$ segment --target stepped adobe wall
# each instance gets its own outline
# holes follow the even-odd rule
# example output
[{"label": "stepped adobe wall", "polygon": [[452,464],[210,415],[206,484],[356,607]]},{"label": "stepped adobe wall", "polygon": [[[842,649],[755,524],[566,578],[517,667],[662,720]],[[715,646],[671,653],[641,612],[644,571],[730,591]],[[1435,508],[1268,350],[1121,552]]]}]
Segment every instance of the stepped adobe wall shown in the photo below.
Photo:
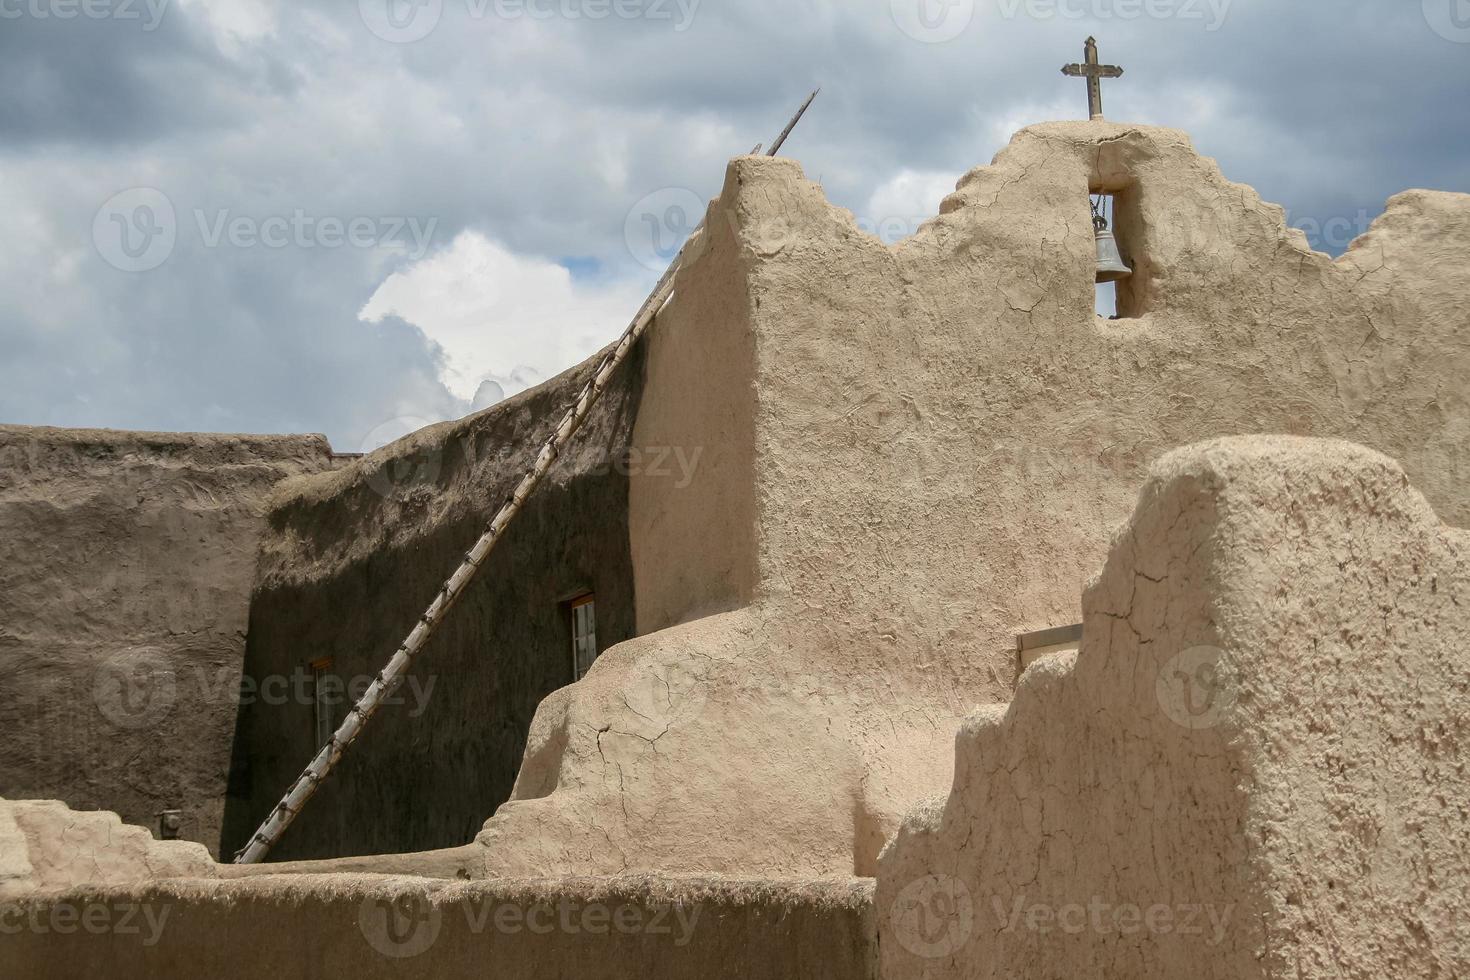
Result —
[{"label": "stepped adobe wall", "polygon": [[1470,627],[1470,533],[1445,527],[1396,462],[1340,441],[1224,439],[1177,451],[1158,462],[1104,569],[1084,595],[1085,631],[1081,652],[1050,655],[1029,668],[1012,703],[973,712],[955,740],[956,779],[950,792],[914,809],[880,861],[877,899],[884,978],[1059,976],[1247,978],[1342,976],[1462,976],[1470,972],[1470,938],[1465,931],[1470,838],[1464,770],[1470,726],[1470,668],[1463,640]]}]

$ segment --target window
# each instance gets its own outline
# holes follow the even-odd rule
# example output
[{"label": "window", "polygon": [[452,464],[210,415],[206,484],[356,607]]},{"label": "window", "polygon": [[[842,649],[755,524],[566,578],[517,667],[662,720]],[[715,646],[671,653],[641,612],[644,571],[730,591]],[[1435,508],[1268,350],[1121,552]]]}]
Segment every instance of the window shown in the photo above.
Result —
[{"label": "window", "polygon": [[574,681],[582,679],[590,669],[598,654],[596,635],[595,604],[593,594],[588,594],[572,601],[570,605],[572,621]]},{"label": "window", "polygon": [[335,678],[329,673],[334,663],[331,658],[323,658],[309,663],[309,668],[312,691],[314,743],[318,749],[327,743],[334,733],[336,728],[333,711]]}]

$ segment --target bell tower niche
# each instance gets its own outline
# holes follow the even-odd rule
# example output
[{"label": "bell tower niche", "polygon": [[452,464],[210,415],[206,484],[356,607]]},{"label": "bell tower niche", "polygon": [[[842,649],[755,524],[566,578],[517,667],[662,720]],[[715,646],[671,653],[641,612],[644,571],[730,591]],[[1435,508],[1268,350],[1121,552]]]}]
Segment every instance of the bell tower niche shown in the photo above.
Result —
[{"label": "bell tower niche", "polygon": [[1139,254],[1144,238],[1139,211],[1138,186],[1132,182],[1113,181],[1094,185],[1090,188],[1089,202],[1096,249],[1095,273],[1096,293],[1095,311],[1106,319],[1125,320],[1137,318],[1145,313],[1141,301],[1144,291],[1139,288],[1141,273]]},{"label": "bell tower niche", "polygon": [[1123,257],[1116,235],[1109,224],[1116,212],[1115,195],[1100,193],[1092,196],[1091,211],[1096,247],[1096,264],[1095,281],[1097,285],[1095,307],[1097,314],[1110,319],[1119,319],[1117,283],[1131,276],[1132,270]]}]

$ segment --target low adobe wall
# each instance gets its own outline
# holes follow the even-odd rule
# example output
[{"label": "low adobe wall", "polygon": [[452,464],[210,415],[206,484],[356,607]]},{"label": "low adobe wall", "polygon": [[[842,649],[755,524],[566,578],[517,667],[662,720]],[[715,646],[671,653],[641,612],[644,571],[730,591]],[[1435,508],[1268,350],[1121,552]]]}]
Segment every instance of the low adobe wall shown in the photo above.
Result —
[{"label": "low adobe wall", "polygon": [[75,808],[114,810],[129,822],[153,827],[160,809],[183,809],[182,837],[214,847],[218,842],[250,598],[268,494],[281,479],[335,466],[323,436],[257,436],[149,433],[0,426],[0,667],[1,797],[63,800]]},{"label": "low adobe wall", "polygon": [[275,980],[321,980],[331,977],[455,980],[562,978],[569,980],[760,980],[870,980],[877,974],[871,881],[788,882],[722,878],[551,879],[452,884],[376,876],[340,875],[217,882],[177,881],[130,889],[90,889],[0,905],[0,977],[34,980],[93,976],[119,980],[171,977],[269,976]]},{"label": "low adobe wall", "polygon": [[1081,653],[1046,656],[1025,672],[1014,702],[974,712],[956,738],[953,790],[913,811],[880,860],[877,902],[884,980],[916,978],[1113,977],[1131,980],[1413,976],[1470,977],[1470,824],[1464,779],[1470,735],[1470,675],[1464,650],[1470,630],[1470,533],[1445,527],[1397,464],[1346,442],[1279,439],[1227,439],[1177,451],[1158,463],[1104,570],[1085,594],[1086,628]]},{"label": "low adobe wall", "polygon": [[0,799],[0,899],[12,899],[41,891],[58,892],[83,885],[136,886],[161,878],[190,877],[213,878],[222,866],[216,865],[203,845],[181,840],[155,840],[148,829],[123,823],[114,811],[75,811],[58,801],[12,801]]}]

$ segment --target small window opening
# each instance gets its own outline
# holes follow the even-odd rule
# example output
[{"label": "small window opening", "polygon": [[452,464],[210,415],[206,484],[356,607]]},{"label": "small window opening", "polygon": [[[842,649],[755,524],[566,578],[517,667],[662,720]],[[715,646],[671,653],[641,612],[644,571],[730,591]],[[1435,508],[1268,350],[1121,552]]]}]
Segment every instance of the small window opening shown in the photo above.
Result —
[{"label": "small window opening", "polygon": [[574,680],[579,681],[587,674],[598,655],[596,632],[595,597],[590,593],[573,600],[570,604],[572,623]]},{"label": "small window opening", "polygon": [[330,672],[333,665],[333,658],[327,657],[309,663],[309,670],[312,692],[313,718],[313,728],[315,744],[318,749],[330,740],[336,729],[334,708],[335,704],[335,679]]}]

